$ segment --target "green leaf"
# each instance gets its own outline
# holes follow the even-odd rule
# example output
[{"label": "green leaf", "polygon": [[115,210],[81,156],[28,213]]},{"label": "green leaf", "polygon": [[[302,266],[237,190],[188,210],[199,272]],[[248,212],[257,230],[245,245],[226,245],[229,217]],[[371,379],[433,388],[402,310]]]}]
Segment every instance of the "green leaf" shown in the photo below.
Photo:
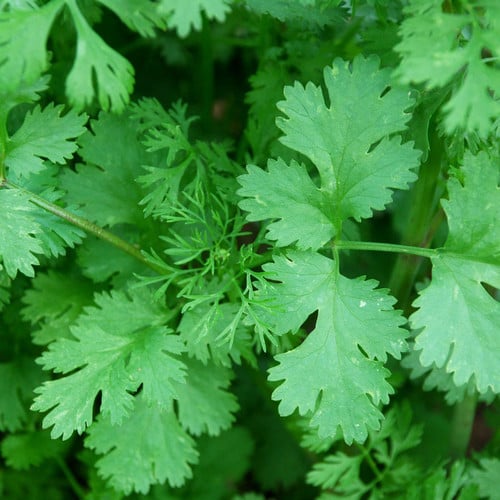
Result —
[{"label": "green leaf", "polygon": [[28,416],[28,402],[32,396],[34,387],[39,384],[42,378],[40,369],[34,363],[32,359],[20,355],[16,360],[8,363],[0,363],[0,389],[2,396],[0,399],[0,431],[7,431],[12,432],[21,429]]},{"label": "green leaf", "polygon": [[38,105],[30,112],[26,114],[23,124],[10,138],[7,144],[7,154],[5,163],[17,178],[26,177],[43,169],[43,160],[47,159],[55,163],[62,164],[72,158],[77,146],[74,140],[86,130],[84,126],[87,120],[86,115],[79,115],[73,110],[62,116],[63,106],[55,106],[51,103],[43,109]]},{"label": "green leaf", "polygon": [[388,71],[378,69],[378,59],[357,57],[351,64],[336,58],[332,67],[325,67],[324,78],[329,98],[327,105],[321,88],[309,83],[304,87],[297,81],[293,87],[285,87],[285,100],[278,103],[278,108],[287,116],[277,118],[277,126],[286,134],[280,139],[284,144],[308,157],[318,170],[320,178],[319,188],[309,179],[305,168],[293,163],[287,168],[282,160],[269,164],[268,175],[251,166],[247,174],[239,179],[243,187],[238,194],[251,198],[240,203],[241,207],[250,211],[249,220],[281,219],[269,226],[268,236],[283,246],[297,240],[297,247],[317,249],[341,231],[342,222],[351,217],[358,220],[372,216],[372,210],[381,210],[390,202],[393,188],[405,189],[417,176],[410,170],[418,165],[419,152],[412,149],[411,143],[401,144],[401,137],[396,133],[403,131],[410,115],[404,111],[413,103],[405,90],[391,87]]},{"label": "green leaf", "polygon": [[188,3],[183,0],[161,0],[159,4],[159,11],[164,15],[168,16],[168,26],[176,29],[179,37],[185,37],[193,30],[200,30],[202,26],[202,13],[209,19],[214,19],[220,22],[224,21],[227,14],[231,9],[230,5],[233,0],[192,0]]},{"label": "green leaf", "polygon": [[97,0],[110,9],[126,24],[128,28],[139,33],[145,37],[151,37],[155,36],[155,28],[160,28],[165,29],[166,25],[163,19],[160,15],[156,4],[150,0]]},{"label": "green leaf", "polygon": [[475,469],[472,469],[471,474],[472,481],[478,485],[481,498],[488,498],[494,500],[498,500],[500,497],[498,490],[498,478],[500,474],[500,460],[497,458],[481,458],[479,461],[479,467]]},{"label": "green leaf", "polygon": [[281,159],[268,161],[268,172],[252,165],[247,167],[248,175],[239,176],[238,180],[242,187],[237,193],[246,198],[239,203],[240,207],[248,212],[247,219],[251,221],[258,221],[270,218],[280,220],[270,223],[267,227],[267,239],[276,240],[277,246],[287,246],[295,242],[300,249],[318,249],[329,241],[334,236],[334,229],[330,220],[324,213],[324,196],[322,192],[312,181],[304,166],[292,160],[289,166]]},{"label": "green leaf", "polygon": [[[473,376],[476,389],[482,394],[491,389],[496,393],[500,393],[500,373],[497,368],[499,362],[500,342],[497,332],[500,321],[500,304],[484,288],[483,283],[500,288],[500,198],[500,191],[498,187],[499,163],[489,158],[484,152],[476,156],[466,155],[463,168],[450,178],[448,185],[449,200],[442,203],[448,218],[449,234],[442,252],[432,260],[433,268],[433,278],[429,286],[422,291],[413,305],[419,309],[410,317],[412,327],[417,331],[422,329],[415,339],[415,349],[421,351],[420,361],[423,366],[435,365],[453,374],[453,379],[457,387],[468,383]],[[459,179],[463,177],[463,185]]]},{"label": "green leaf", "polygon": [[251,348],[251,337],[248,329],[239,322],[236,328],[235,334],[231,344],[224,339],[224,332],[230,329],[232,321],[236,318],[240,308],[236,303],[215,303],[211,304],[205,303],[187,311],[183,314],[178,327],[179,334],[185,343],[189,355],[206,364],[210,361],[218,365],[229,367],[234,363],[241,364],[242,357],[251,363],[256,362]]},{"label": "green leaf", "polygon": [[134,71],[132,65],[123,57],[109,46],[94,32],[81,12],[75,0],[65,0],[66,4],[70,10],[77,33],[77,44],[75,61],[66,81],[66,90],[71,104],[77,109],[82,109],[91,104],[96,93],[101,109],[117,112],[123,111],[129,100],[129,95],[132,91],[134,82]]},{"label": "green leaf", "polygon": [[169,313],[159,306],[154,305],[151,295],[135,293],[129,297],[123,292],[116,291],[109,294],[97,295],[95,300],[99,308],[87,308],[71,329],[74,339],[60,339],[50,345],[48,350],[37,360],[46,370],[52,369],[57,373],[70,374],[58,379],[46,382],[35,390],[38,394],[32,407],[36,411],[49,411],[43,422],[44,428],[54,426],[51,433],[53,439],[61,436],[67,440],[75,430],[80,434],[92,422],[94,400],[100,392],[102,399],[100,409],[103,415],[109,417],[112,426],[119,423],[130,414],[134,403],[133,393],[141,386],[146,401],[160,407],[167,407],[177,395],[172,381],[183,381],[185,377],[185,365],[176,358],[184,349],[178,337],[173,336],[163,324]]},{"label": "green leaf", "polygon": [[[446,11],[443,4],[430,0],[412,0],[406,8],[407,17],[402,24],[400,30],[401,41],[395,48],[403,56],[395,75],[403,82],[425,83],[427,88],[445,87],[451,82],[455,84],[451,98],[444,108],[447,115],[445,120],[446,130],[451,134],[458,128],[477,132],[484,137],[491,129],[491,122],[500,115],[500,71],[498,65],[490,62],[500,57],[500,28],[498,21],[500,14],[500,5],[496,2],[481,0],[474,2],[474,9],[465,2],[450,11]],[[490,52],[489,57],[483,57],[483,50]]]},{"label": "green leaf", "polygon": [[[61,185],[67,192],[65,199],[71,205],[82,206],[82,211],[86,218],[101,225],[111,226],[122,223],[141,225],[143,218],[142,210],[138,206],[143,194],[135,179],[141,171],[141,165],[152,160],[138,139],[137,124],[126,114],[118,116],[101,112],[98,119],[91,121],[91,129],[79,139],[80,148],[79,154],[87,164],[78,166],[76,171],[65,171],[61,180]],[[112,144],[113,148],[108,147]]]},{"label": "green leaf", "polygon": [[268,278],[273,280],[271,296],[281,308],[274,326],[276,332],[296,331],[311,313],[319,311],[315,327],[301,345],[290,351],[276,356],[279,365],[270,369],[269,380],[284,381],[273,393],[273,399],[280,401],[279,410],[281,415],[289,415],[297,408],[302,416],[311,413],[311,426],[318,427],[319,437],[334,436],[340,426],[346,442],[363,441],[367,435],[367,428],[375,429],[379,427],[382,415],[377,407],[381,402],[387,404],[393,390],[386,380],[390,372],[383,367],[388,353],[397,358],[404,349],[406,332],[400,327],[405,321],[392,307],[395,301],[385,290],[375,290],[376,281],[361,278],[350,280],[338,274],[335,262],[319,254],[291,251],[284,257],[275,257],[273,263],[264,265]]},{"label": "green leaf", "polygon": [[11,434],[4,438],[1,445],[1,451],[7,465],[17,470],[26,470],[34,466],[39,466],[44,460],[58,456],[62,450],[61,442],[52,440],[47,432],[39,431],[34,431],[17,434]]},{"label": "green leaf", "polygon": [[220,434],[221,431],[229,428],[235,419],[234,414],[238,408],[238,404],[234,395],[227,391],[233,374],[227,368],[219,367],[211,364],[205,365],[196,360],[185,359],[184,362],[187,368],[187,377],[184,383],[177,384],[177,398],[179,421],[184,429],[195,435],[199,435],[205,432],[212,436]]},{"label": "green leaf", "polygon": [[233,427],[216,437],[202,436],[198,441],[200,460],[193,468],[193,479],[186,484],[181,491],[181,498],[187,499],[208,500],[230,498],[229,494],[237,490],[240,482],[244,477],[251,464],[253,447],[253,441],[247,429],[240,427]]},{"label": "green leaf", "polygon": [[14,279],[19,271],[29,277],[35,276],[33,266],[40,264],[36,254],[43,254],[43,248],[37,236],[41,234],[42,229],[33,216],[34,207],[30,202],[28,196],[17,190],[5,189],[0,189],[0,232],[0,255],[7,274]]},{"label": "green leaf", "polygon": [[73,275],[50,270],[45,273],[39,273],[32,281],[32,288],[26,291],[22,299],[25,305],[21,311],[23,319],[34,325],[39,325],[40,329],[33,331],[33,339],[36,344],[47,344],[59,338],[71,336],[69,327],[83,311],[83,307],[91,304],[93,290],[90,283],[79,275]]},{"label": "green leaf", "polygon": [[6,12],[0,12],[0,94],[2,98],[6,95],[17,93],[18,86],[29,86],[35,83],[48,65],[46,43],[50,29],[57,14],[63,5],[63,0],[52,0],[40,8],[28,9],[18,9],[14,8]]},{"label": "green leaf", "polygon": [[148,405],[144,398],[140,397],[135,399],[130,417],[120,425],[115,425],[107,418],[101,417],[89,430],[84,444],[98,453],[106,455],[98,460],[96,464],[100,476],[108,480],[112,487],[128,495],[133,491],[146,494],[152,484],[163,484],[166,480],[172,487],[179,487],[192,476],[191,465],[197,461],[198,454],[193,440],[180,426],[173,411],[169,409],[160,409],[155,405]]}]

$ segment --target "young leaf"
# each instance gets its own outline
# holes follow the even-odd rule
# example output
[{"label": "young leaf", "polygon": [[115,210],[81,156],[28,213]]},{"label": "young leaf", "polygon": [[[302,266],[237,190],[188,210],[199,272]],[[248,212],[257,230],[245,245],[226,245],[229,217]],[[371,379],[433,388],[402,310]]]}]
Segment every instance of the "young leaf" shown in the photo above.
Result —
[{"label": "young leaf", "polygon": [[[497,333],[500,322],[500,305],[483,286],[483,282],[500,289],[500,191],[498,186],[499,164],[484,153],[474,156],[469,153],[465,158],[463,168],[450,178],[448,184],[449,200],[442,203],[448,218],[449,234],[442,253],[432,259],[433,269],[433,278],[429,286],[422,291],[413,305],[419,309],[410,317],[412,327],[417,331],[422,329],[415,339],[415,349],[421,351],[420,360],[423,366],[435,365],[439,368],[444,367],[448,373],[452,373],[456,386],[466,385],[473,376],[477,391],[484,393],[490,389],[496,393],[500,393],[500,373],[498,369],[500,348],[500,341]],[[459,179],[463,177],[463,185]]]},{"label": "young leaf", "polygon": [[35,390],[38,394],[32,407],[36,411],[50,411],[44,419],[44,428],[54,425],[51,434],[54,439],[60,436],[67,440],[75,430],[80,434],[92,421],[93,403],[98,394],[102,394],[101,412],[110,419],[111,425],[118,424],[132,411],[134,397],[130,394],[142,386],[145,400],[159,407],[167,407],[176,395],[176,389],[172,384],[175,379],[180,382],[185,379],[185,365],[176,357],[185,349],[178,337],[169,334],[169,329],[161,325],[169,313],[155,304],[149,295],[135,294],[129,297],[122,291],[96,296],[96,303],[101,308],[88,307],[71,329],[74,339],[60,339],[53,343],[38,361],[44,368],[68,375],[56,380],[46,382]]},{"label": "young leaf", "polygon": [[279,283],[271,285],[276,305],[281,306],[282,313],[277,315],[275,328],[276,332],[296,331],[312,312],[319,311],[315,327],[300,346],[275,358],[280,364],[270,369],[269,380],[284,382],[273,392],[273,399],[280,401],[279,410],[281,415],[290,415],[297,407],[301,416],[311,412],[311,426],[318,427],[319,437],[334,436],[339,426],[347,443],[361,442],[367,437],[367,428],[375,429],[379,427],[382,415],[377,406],[380,402],[387,404],[393,390],[386,380],[390,372],[383,367],[388,353],[397,358],[405,348],[405,331],[400,327],[405,321],[392,307],[395,301],[385,290],[375,290],[376,282],[362,279],[350,280],[338,274],[334,261],[315,253],[289,251],[286,257],[275,257],[273,263],[264,265],[268,278]]},{"label": "young leaf", "polygon": [[179,487],[192,475],[191,464],[196,463],[198,456],[193,439],[181,428],[172,409],[160,409],[155,405],[149,405],[143,397],[137,397],[133,406],[130,417],[120,425],[113,424],[110,419],[102,416],[89,430],[84,444],[99,454],[107,454],[97,461],[96,465],[100,476],[108,480],[111,486],[127,495],[133,491],[145,494],[149,491],[151,485],[162,484],[166,481],[173,487]]},{"label": "young leaf", "polygon": [[43,168],[43,160],[47,159],[55,163],[62,164],[72,157],[77,148],[74,139],[81,135],[86,130],[84,126],[87,120],[86,114],[79,115],[72,109],[62,117],[63,106],[56,106],[50,104],[43,109],[38,105],[30,112],[26,114],[23,124],[9,139],[7,146],[7,155],[5,161],[6,166],[9,167],[9,173],[13,173],[16,178],[27,177],[31,174],[40,172]]}]

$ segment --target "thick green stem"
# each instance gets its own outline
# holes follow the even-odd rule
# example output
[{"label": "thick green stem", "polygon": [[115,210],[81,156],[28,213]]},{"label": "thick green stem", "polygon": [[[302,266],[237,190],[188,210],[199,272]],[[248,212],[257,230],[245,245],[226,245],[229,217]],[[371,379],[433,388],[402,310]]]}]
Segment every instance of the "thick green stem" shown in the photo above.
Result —
[{"label": "thick green stem", "polygon": [[86,232],[92,234],[98,238],[104,240],[117,248],[133,257],[160,274],[165,274],[166,269],[159,265],[147,259],[139,248],[127,242],[119,237],[86,219],[72,213],[46,200],[35,194],[5,180],[3,186],[9,188],[18,190],[28,195],[31,202],[42,209],[67,221],[73,225],[80,228]]},{"label": "thick green stem", "polygon": [[450,440],[450,456],[454,459],[465,458],[469,444],[476,411],[477,397],[474,393],[473,395],[466,395],[463,400],[455,405],[452,418]]},{"label": "thick green stem", "polygon": [[[439,196],[436,196],[439,176],[441,169],[442,147],[436,133],[431,132],[431,144],[429,156],[426,162],[422,164],[419,173],[419,177],[413,189],[411,199],[411,207],[405,232],[403,233],[401,242],[403,246],[425,247],[431,244],[437,226],[430,225],[438,207]],[[393,268],[389,282],[389,287],[394,295],[398,299],[400,307],[407,312],[410,306],[410,296],[422,262],[422,257],[426,254],[411,252],[407,253],[401,252],[397,259]]]}]

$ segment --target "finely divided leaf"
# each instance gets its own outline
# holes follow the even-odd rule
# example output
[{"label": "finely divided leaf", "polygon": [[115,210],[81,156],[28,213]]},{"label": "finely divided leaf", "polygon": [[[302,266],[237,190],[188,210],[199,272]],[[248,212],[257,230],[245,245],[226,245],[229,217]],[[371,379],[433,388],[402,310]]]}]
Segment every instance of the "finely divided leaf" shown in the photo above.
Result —
[{"label": "finely divided leaf", "polygon": [[10,138],[7,144],[7,155],[5,163],[17,178],[26,177],[43,169],[43,160],[47,159],[55,163],[63,164],[72,157],[77,148],[75,139],[87,130],[84,126],[87,120],[86,115],[79,115],[72,109],[62,117],[63,106],[56,106],[50,104],[43,109],[38,105],[30,112],[26,114],[23,124]]},{"label": "finely divided leaf", "polygon": [[55,438],[62,436],[66,440],[75,430],[81,434],[92,421],[94,400],[101,393],[101,412],[110,419],[111,424],[118,424],[129,415],[134,404],[133,392],[142,385],[145,399],[159,407],[167,407],[176,395],[176,388],[171,384],[174,380],[181,382],[185,379],[184,365],[177,357],[184,349],[179,338],[170,334],[169,330],[161,324],[168,311],[155,311],[152,297],[136,294],[130,297],[122,292],[115,292],[110,295],[104,294],[95,297],[100,309],[88,307],[71,329],[74,339],[60,339],[53,343],[38,361],[46,368],[68,375],[58,379],[46,382],[36,390],[38,394],[31,409],[39,411],[50,411],[43,421],[44,428],[54,426],[51,434]]},{"label": "finely divided leaf", "polygon": [[377,406],[381,402],[386,404],[393,390],[386,380],[390,372],[383,367],[388,353],[397,358],[405,348],[405,331],[400,327],[404,322],[403,316],[392,308],[395,300],[383,290],[375,290],[376,282],[362,279],[350,280],[338,274],[335,262],[318,254],[294,251],[288,252],[287,257],[275,257],[275,262],[264,266],[268,278],[278,283],[272,285],[275,303],[283,308],[281,314],[277,314],[277,330],[296,330],[313,312],[319,311],[315,327],[298,348],[277,356],[278,365],[270,369],[270,381],[284,381],[273,393],[273,399],[280,401],[280,414],[289,415],[297,408],[302,415],[311,414],[311,426],[318,427],[318,434],[322,437],[334,436],[339,426],[346,442],[363,441],[367,435],[367,428],[378,429],[382,415]]},{"label": "finely divided leaf", "polygon": [[196,463],[198,456],[193,439],[181,428],[172,409],[161,410],[155,405],[148,405],[144,398],[139,396],[135,401],[131,416],[120,425],[115,425],[107,418],[101,417],[89,430],[84,444],[98,453],[106,455],[98,459],[96,465],[100,476],[108,480],[112,487],[128,495],[133,491],[145,494],[149,491],[151,485],[162,484],[166,481],[173,487],[179,487],[192,476],[191,464]]},{"label": "finely divided leaf", "polygon": [[[412,328],[423,331],[417,335],[415,348],[421,351],[420,360],[423,366],[435,365],[439,368],[444,367],[448,373],[453,373],[455,385],[468,384],[472,376],[478,391],[482,393],[492,390],[496,393],[500,393],[500,377],[499,366],[500,339],[497,331],[500,320],[500,305],[485,288],[484,283],[500,289],[500,191],[498,186],[499,164],[490,159],[484,152],[476,156],[466,154],[464,167],[448,182],[449,201],[443,201],[449,224],[449,234],[442,253],[433,259],[433,279],[429,286],[422,291],[413,305],[419,308],[411,317]],[[458,176],[463,177],[463,185],[459,182]]]}]

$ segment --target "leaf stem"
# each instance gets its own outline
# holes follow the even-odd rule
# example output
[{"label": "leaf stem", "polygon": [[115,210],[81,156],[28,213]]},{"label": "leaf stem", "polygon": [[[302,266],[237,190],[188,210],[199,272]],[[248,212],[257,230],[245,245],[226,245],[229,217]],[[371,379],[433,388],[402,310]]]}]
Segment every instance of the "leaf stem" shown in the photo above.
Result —
[{"label": "leaf stem", "polygon": [[353,241],[335,241],[334,247],[340,250],[359,250],[370,251],[389,252],[402,254],[415,255],[425,257],[435,257],[439,254],[439,250],[414,246],[377,242]]},{"label": "leaf stem", "polygon": [[63,459],[59,457],[55,458],[57,464],[63,473],[67,480],[76,497],[82,500],[86,498],[86,494],[84,490],[80,484],[79,484],[74,475]]},{"label": "leaf stem", "polygon": [[468,395],[468,393],[461,402],[457,403],[454,407],[451,425],[450,444],[450,456],[455,459],[465,458],[470,440],[476,411],[477,399],[477,394]]},{"label": "leaf stem", "polygon": [[147,266],[160,274],[164,274],[167,269],[158,264],[147,259],[140,248],[129,243],[112,233],[84,218],[70,212],[55,204],[50,202],[39,196],[23,188],[5,180],[2,186],[12,189],[16,189],[25,193],[33,204],[54,215],[65,220],[75,226],[107,242],[138,260]]}]

